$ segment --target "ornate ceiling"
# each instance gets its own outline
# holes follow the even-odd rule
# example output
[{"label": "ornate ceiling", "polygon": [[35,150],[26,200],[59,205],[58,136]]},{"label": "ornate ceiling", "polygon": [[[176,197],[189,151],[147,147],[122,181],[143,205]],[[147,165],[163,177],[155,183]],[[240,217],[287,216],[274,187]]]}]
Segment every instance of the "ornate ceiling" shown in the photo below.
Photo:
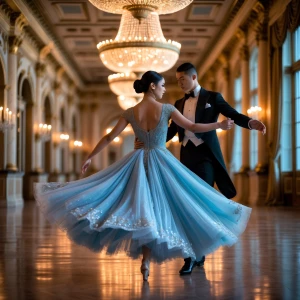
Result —
[{"label": "ornate ceiling", "polygon": [[[107,76],[113,73],[105,67],[99,58],[96,46],[100,41],[112,39],[116,36],[120,22],[121,16],[107,13],[97,9],[87,0],[67,1],[69,0],[34,0],[34,8],[39,15],[43,18],[46,24],[54,35],[62,48],[69,58],[69,62],[73,64],[83,82],[87,84],[103,83],[107,83]],[[178,65],[184,62],[189,61],[199,67],[215,42],[229,22],[236,10],[245,1],[231,0],[212,0],[208,1],[198,0],[194,0],[191,5],[176,13],[169,15],[161,15],[160,18],[162,28],[166,38],[180,42],[182,46],[179,60],[173,69],[164,73],[164,75],[168,81],[175,82],[174,71]],[[32,1],[23,1],[28,3],[32,5]]]}]

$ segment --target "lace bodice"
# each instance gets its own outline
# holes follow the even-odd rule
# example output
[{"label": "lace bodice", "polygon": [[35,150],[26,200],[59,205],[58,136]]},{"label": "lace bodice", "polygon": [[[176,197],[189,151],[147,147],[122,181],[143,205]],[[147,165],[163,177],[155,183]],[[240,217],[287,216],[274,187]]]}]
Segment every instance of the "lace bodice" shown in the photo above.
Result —
[{"label": "lace bodice", "polygon": [[130,108],[125,111],[122,116],[131,124],[133,129],[136,136],[140,141],[144,143],[144,148],[146,149],[161,148],[165,148],[166,142],[166,138],[168,127],[168,122],[172,113],[176,108],[170,104],[162,104],[162,110],[160,119],[156,127],[149,131],[147,131],[141,128],[136,121],[134,115],[133,108]]}]

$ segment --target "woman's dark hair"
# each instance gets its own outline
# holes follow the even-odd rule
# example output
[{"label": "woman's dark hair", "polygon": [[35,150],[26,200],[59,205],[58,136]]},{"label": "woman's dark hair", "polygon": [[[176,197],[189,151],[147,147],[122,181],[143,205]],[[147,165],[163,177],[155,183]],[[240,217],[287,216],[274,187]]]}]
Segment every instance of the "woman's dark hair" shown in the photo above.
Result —
[{"label": "woman's dark hair", "polygon": [[143,93],[147,92],[151,83],[153,83],[156,85],[159,81],[163,79],[163,77],[158,73],[154,71],[148,71],[143,74],[141,79],[135,80],[133,86],[137,94],[138,93]]}]

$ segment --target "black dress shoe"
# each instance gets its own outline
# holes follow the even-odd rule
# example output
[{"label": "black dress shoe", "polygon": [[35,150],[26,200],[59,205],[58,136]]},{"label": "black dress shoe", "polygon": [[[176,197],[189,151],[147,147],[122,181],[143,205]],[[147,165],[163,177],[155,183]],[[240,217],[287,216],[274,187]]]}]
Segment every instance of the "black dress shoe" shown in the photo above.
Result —
[{"label": "black dress shoe", "polygon": [[200,267],[204,266],[205,258],[205,256],[203,256],[201,260],[196,262],[196,264],[199,268]]},{"label": "black dress shoe", "polygon": [[179,275],[184,275],[191,274],[193,269],[196,265],[196,261],[193,261],[190,256],[189,258],[184,259],[185,263],[179,272],[181,274]]}]

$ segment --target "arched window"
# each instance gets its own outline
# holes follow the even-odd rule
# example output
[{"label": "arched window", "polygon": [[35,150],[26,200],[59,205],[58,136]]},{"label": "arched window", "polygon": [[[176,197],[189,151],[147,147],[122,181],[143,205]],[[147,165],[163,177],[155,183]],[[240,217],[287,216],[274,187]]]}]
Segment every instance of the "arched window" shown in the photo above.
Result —
[{"label": "arched window", "polygon": [[[254,48],[251,54],[250,61],[250,106],[257,106],[258,104],[258,49]],[[250,168],[253,170],[258,162],[258,133],[255,129],[250,132]]]},{"label": "arched window", "polygon": [[283,45],[282,52],[282,65],[283,69],[282,76],[282,115],[281,138],[281,171],[286,172],[292,171],[293,167],[292,152],[292,112],[291,107],[292,103],[291,88],[291,74],[287,68],[291,66],[291,37],[288,31],[287,37]]},{"label": "arched window", "polygon": [[295,138],[296,144],[296,170],[299,171],[300,169],[300,27],[298,27],[296,31],[293,34],[293,44],[294,52],[293,50],[294,55],[292,69],[295,70],[294,79],[294,85],[295,105],[295,130],[296,140]]}]

